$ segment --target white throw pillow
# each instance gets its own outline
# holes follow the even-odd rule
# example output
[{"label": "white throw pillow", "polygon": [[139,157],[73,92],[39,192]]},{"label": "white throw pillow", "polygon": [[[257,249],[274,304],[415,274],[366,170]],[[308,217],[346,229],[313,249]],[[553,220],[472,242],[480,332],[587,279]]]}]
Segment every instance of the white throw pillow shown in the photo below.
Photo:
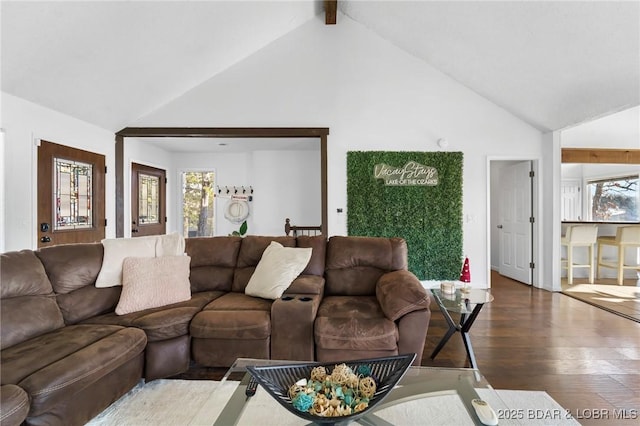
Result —
[{"label": "white throw pillow", "polygon": [[96,281],[95,286],[99,288],[118,286],[122,284],[122,272],[123,260],[128,257],[155,257],[156,249],[157,236],[149,237],[104,239],[102,241],[104,252],[102,266]]},{"label": "white throw pillow", "polygon": [[184,237],[176,232],[168,235],[159,235],[131,238],[102,239],[104,253],[101,269],[96,280],[95,286],[99,288],[109,287],[122,285],[122,270],[123,260],[127,257],[149,257],[172,256],[184,254],[185,244]]},{"label": "white throw pillow", "polygon": [[189,274],[190,256],[176,256],[154,257],[147,258],[133,257],[125,258],[123,264],[123,286],[119,301],[115,311],[116,315],[121,315],[146,309],[154,308],[189,300],[191,296]]},{"label": "white throw pillow", "polygon": [[157,236],[156,249],[155,257],[168,256],[175,256],[183,254],[185,250],[185,240],[183,236],[177,233],[168,234]]},{"label": "white throw pillow", "polygon": [[245,289],[245,294],[268,299],[275,299],[280,298],[286,289],[290,286],[293,281],[305,268],[310,260],[312,252],[312,248],[299,248],[285,247],[278,242],[272,241],[265,250],[258,264]]}]

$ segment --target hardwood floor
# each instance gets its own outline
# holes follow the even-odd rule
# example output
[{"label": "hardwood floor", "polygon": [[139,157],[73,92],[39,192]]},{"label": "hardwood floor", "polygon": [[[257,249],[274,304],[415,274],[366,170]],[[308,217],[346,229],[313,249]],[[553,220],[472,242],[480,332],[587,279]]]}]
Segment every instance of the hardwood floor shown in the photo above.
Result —
[{"label": "hardwood floor", "polygon": [[[536,289],[493,273],[492,278],[492,290],[495,300],[484,306],[471,330],[471,338],[479,369],[495,389],[541,390],[548,393],[584,425],[636,425],[640,416],[640,324],[562,294]],[[446,324],[436,304],[432,303],[432,315],[422,362],[424,366],[468,367],[465,349],[457,332],[433,361],[428,357],[446,331]],[[226,369],[191,366],[190,370],[175,378],[220,380]],[[618,419],[614,410],[627,415],[628,419]]]},{"label": "hardwood floor", "polygon": [[640,280],[634,279],[625,279],[622,286],[618,285],[616,279],[596,279],[593,284],[588,283],[588,279],[584,278],[574,279],[573,285],[569,285],[564,277],[561,281],[562,292],[567,295],[613,312],[640,323]]},{"label": "hardwood floor", "polygon": [[[492,278],[492,290],[495,300],[484,306],[471,330],[471,338],[479,369],[495,389],[544,390],[572,413],[580,423],[587,425],[612,425],[637,424],[640,417],[640,324],[562,294],[536,289],[493,273]],[[465,350],[457,332],[433,361],[430,357],[431,352],[446,330],[446,324],[437,306],[433,303],[431,320],[422,364],[427,366],[468,367]],[[628,419],[615,418],[616,414],[625,413]]]}]

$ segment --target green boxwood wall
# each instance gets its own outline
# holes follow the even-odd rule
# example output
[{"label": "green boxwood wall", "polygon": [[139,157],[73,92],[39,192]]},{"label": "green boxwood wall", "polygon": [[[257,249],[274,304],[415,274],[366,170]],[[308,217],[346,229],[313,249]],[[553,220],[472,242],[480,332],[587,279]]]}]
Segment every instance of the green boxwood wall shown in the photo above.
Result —
[{"label": "green boxwood wall", "polygon": [[[418,152],[354,151],[347,153],[347,223],[349,235],[368,236],[401,237],[407,241],[409,252],[409,269],[422,280],[459,279],[462,262],[462,178],[463,156],[462,152]],[[435,186],[384,186],[384,179],[374,179],[374,166],[383,163],[395,167],[401,167],[410,161],[437,168],[440,183]]]}]

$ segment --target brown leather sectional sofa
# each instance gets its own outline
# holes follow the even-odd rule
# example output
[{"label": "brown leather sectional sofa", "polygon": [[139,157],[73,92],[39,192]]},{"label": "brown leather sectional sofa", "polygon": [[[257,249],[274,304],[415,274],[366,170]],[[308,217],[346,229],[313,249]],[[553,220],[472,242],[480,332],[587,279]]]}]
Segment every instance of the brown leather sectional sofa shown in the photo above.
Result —
[{"label": "brown leather sectional sofa", "polygon": [[[78,244],[55,246],[36,251],[26,250],[2,254],[0,267],[1,311],[1,353],[0,424],[80,425],[92,418],[133,387],[142,379],[149,380],[172,376],[187,370],[192,362],[205,366],[229,366],[237,357],[330,361],[416,352],[416,364],[420,362],[430,317],[429,297],[415,276],[407,271],[407,245],[402,239],[358,237],[282,237],[249,236],[237,237],[190,238],[186,240],[186,252],[191,258],[190,278],[192,297],[187,301],[123,315],[114,314],[122,287],[98,288],[94,285],[102,264],[103,244]],[[245,295],[244,290],[264,251],[273,240],[287,247],[312,247],[312,255],[307,267],[280,299],[270,300]]]}]

